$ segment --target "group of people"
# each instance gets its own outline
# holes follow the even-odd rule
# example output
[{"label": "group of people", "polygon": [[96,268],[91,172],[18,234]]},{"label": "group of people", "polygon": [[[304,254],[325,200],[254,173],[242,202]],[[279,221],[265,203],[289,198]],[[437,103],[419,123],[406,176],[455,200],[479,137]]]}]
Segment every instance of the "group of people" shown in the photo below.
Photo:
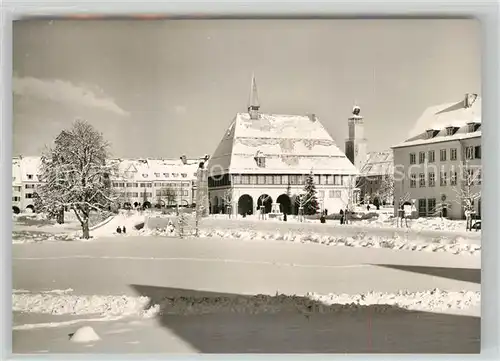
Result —
[{"label": "group of people", "polygon": [[126,232],[126,227],[124,226],[120,227],[119,225],[116,230],[116,233],[121,234],[121,233],[125,234]]},{"label": "group of people", "polygon": [[349,220],[348,219],[348,215],[349,213],[347,209],[343,210],[342,208],[339,213],[340,215],[340,224],[348,224]]}]

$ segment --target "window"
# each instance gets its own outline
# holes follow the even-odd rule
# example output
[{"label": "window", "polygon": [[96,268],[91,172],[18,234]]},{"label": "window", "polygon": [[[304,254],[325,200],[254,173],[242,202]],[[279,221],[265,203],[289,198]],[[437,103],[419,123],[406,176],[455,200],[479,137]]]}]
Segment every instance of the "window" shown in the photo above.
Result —
[{"label": "window", "polygon": [[148,197],[152,197],[152,192],[146,192],[146,196]]},{"label": "window", "polygon": [[169,173],[163,173],[163,175],[166,179],[167,178],[169,177]]},{"label": "window", "polygon": [[341,179],[340,175],[334,175],[334,185],[341,185]]},{"label": "window", "polygon": [[436,206],[436,199],[434,198],[430,198],[432,199],[427,199],[427,207],[428,215],[434,215]]},{"label": "window", "polygon": [[241,183],[244,184],[250,184],[250,180],[248,175],[242,175],[241,178]]},{"label": "window", "polygon": [[341,198],[341,191],[337,190],[335,192],[335,198]]},{"label": "window", "polygon": [[425,175],[424,173],[420,173],[419,176],[419,187],[425,187],[426,183],[425,179]]},{"label": "window", "polygon": [[139,187],[142,188],[146,187],[145,186],[145,183],[139,183]]},{"label": "window", "polygon": [[313,176],[314,182],[315,185],[319,185],[321,180],[321,179],[320,175],[315,175]]},{"label": "window", "polygon": [[470,146],[466,147],[466,159],[469,160],[473,159],[474,157],[474,148],[473,146]]},{"label": "window", "polygon": [[129,187],[133,187],[133,183],[127,183],[126,186]]},{"label": "window", "polygon": [[240,175],[233,175],[233,183],[236,184],[241,184],[241,182],[242,180]]},{"label": "window", "polygon": [[351,176],[343,175],[341,177],[341,185],[347,185],[349,181],[350,177]]},{"label": "window", "polygon": [[187,173],[181,173],[181,175],[184,179],[185,178],[187,177]]},{"label": "window", "polygon": [[13,176],[12,178],[12,182],[14,182],[16,179],[17,178]]},{"label": "window", "polygon": [[479,169],[477,170],[476,179],[476,183],[477,185],[481,185],[482,179],[482,173],[481,169]]},{"label": "window", "polygon": [[257,178],[257,184],[261,185],[265,184],[265,176],[261,175],[258,175]]},{"label": "window", "polygon": [[302,175],[298,175],[297,178],[297,184],[302,185],[304,184],[304,178],[306,178]]},{"label": "window", "polygon": [[183,196],[188,196],[189,194],[187,190],[183,190]]},{"label": "window", "polygon": [[429,178],[429,187],[434,187],[435,185],[435,173],[433,172],[429,172],[428,176]]},{"label": "window", "polygon": [[328,175],[326,181],[327,179],[327,185],[334,185],[334,176],[332,175]]},{"label": "window", "polygon": [[426,210],[426,199],[419,199],[418,202],[418,215],[421,216],[425,217],[427,215]]},{"label": "window", "polygon": [[410,188],[416,188],[416,174],[411,174],[410,177]]},{"label": "window", "polygon": [[179,175],[179,173],[172,173],[173,178],[174,177],[178,177]]},{"label": "window", "polygon": [[416,154],[414,153],[410,153],[410,164],[416,164]]},{"label": "window", "polygon": [[18,196],[13,196],[12,199],[13,202],[18,202],[22,199]]},{"label": "window", "polygon": [[289,183],[289,176],[287,175],[281,175],[281,184],[283,184],[284,185]]},{"label": "window", "polygon": [[25,187],[25,189],[34,189],[35,187],[35,185],[33,184],[26,184]]},{"label": "window", "polygon": [[273,176],[271,175],[267,175],[269,176],[266,176],[265,184],[272,185],[273,183]]},{"label": "window", "polygon": [[419,164],[421,164],[425,162],[425,152],[419,152]]},{"label": "window", "polygon": [[455,127],[447,127],[446,130],[446,134],[449,136],[453,135],[455,132]]},{"label": "window", "polygon": [[31,174],[27,174],[27,178],[28,180],[32,180],[33,179],[33,175]]},{"label": "window", "polygon": [[143,173],[142,176],[144,178],[148,178],[148,174],[147,173]]},{"label": "window", "polygon": [[14,186],[13,189],[15,192],[21,192],[21,188],[22,190],[21,186]]},{"label": "window", "polygon": [[440,152],[440,161],[446,161],[447,152],[446,149],[441,149]]},{"label": "window", "polygon": [[475,146],[474,151],[474,158],[477,159],[481,159],[481,146]]},{"label": "window", "polygon": [[457,149],[455,148],[451,148],[450,151],[450,160],[454,161],[457,160]]},{"label": "window", "polygon": [[445,172],[441,172],[440,175],[440,186],[447,186],[447,173]]},{"label": "window", "polygon": [[335,198],[335,191],[333,190],[329,190],[329,198]]},{"label": "window", "polygon": [[28,199],[34,198],[33,197],[33,193],[27,193],[29,194],[25,194],[25,198]]},{"label": "window", "polygon": [[435,160],[435,151],[433,150],[429,151],[428,152],[428,161],[429,163],[433,163]]},{"label": "window", "polygon": [[138,187],[138,183],[134,183],[133,185],[136,189]]},{"label": "window", "polygon": [[321,175],[320,179],[321,181],[320,185],[321,184],[322,185],[326,185],[327,183],[327,181],[328,175]]},{"label": "window", "polygon": [[320,198],[324,198],[325,196],[325,191],[321,190],[320,192],[319,190],[319,196]]},{"label": "window", "polygon": [[280,175],[276,175],[272,178],[274,178],[273,181],[274,184],[276,185],[280,185],[281,183],[281,177]]},{"label": "window", "polygon": [[[190,183],[188,182],[182,182],[182,187],[190,187]],[[227,177],[226,178],[227,180]]]},{"label": "window", "polygon": [[156,178],[157,176],[157,178],[160,177],[160,173],[155,172],[154,174]]},{"label": "window", "polygon": [[152,183],[148,183],[147,182],[146,187],[151,188],[152,187]]},{"label": "window", "polygon": [[254,175],[249,175],[249,182],[251,185],[255,185],[257,181],[257,177]]},{"label": "window", "polygon": [[454,186],[457,185],[457,172],[450,172],[450,185]]}]

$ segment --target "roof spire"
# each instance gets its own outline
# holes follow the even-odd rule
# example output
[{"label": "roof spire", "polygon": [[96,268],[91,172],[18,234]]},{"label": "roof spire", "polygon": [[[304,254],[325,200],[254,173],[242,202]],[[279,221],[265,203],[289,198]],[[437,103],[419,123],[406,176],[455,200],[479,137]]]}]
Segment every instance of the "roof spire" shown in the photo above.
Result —
[{"label": "roof spire", "polygon": [[252,74],[251,88],[249,97],[248,110],[255,110],[255,111],[259,110],[260,106],[258,97],[256,81],[255,80],[255,76],[256,75]]}]

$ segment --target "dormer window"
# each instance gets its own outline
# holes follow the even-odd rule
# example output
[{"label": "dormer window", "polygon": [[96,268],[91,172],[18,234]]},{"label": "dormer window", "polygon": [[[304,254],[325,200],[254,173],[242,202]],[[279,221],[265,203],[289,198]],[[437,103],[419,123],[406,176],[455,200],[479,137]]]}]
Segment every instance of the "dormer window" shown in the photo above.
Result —
[{"label": "dormer window", "polygon": [[169,173],[163,173],[163,175],[166,179],[167,178],[169,177]]},{"label": "dormer window", "polygon": [[255,156],[254,158],[258,167],[263,168],[265,167],[265,159],[266,161],[264,154],[260,151],[258,151]]},{"label": "dormer window", "polygon": [[446,127],[446,135],[449,136],[454,135],[456,132],[458,128],[453,126],[448,126],[450,127]]},{"label": "dormer window", "polygon": [[434,138],[434,136],[440,131],[433,129],[430,129],[426,130],[426,138],[429,139]]},{"label": "dormer window", "polygon": [[142,175],[143,178],[148,178],[148,174],[144,173]]},{"label": "dormer window", "polygon": [[186,178],[187,177],[187,173],[183,173],[180,175],[184,178]]},{"label": "dormer window", "polygon": [[156,175],[154,176],[158,178],[159,176],[160,178],[160,173],[153,173]]},{"label": "dormer window", "polygon": [[178,177],[180,175],[177,173],[172,173],[173,178],[174,177]]},{"label": "dormer window", "polygon": [[473,122],[469,122],[471,123],[467,123],[467,132],[470,133],[474,132],[478,129],[479,125],[480,124]]},{"label": "dormer window", "polygon": [[33,175],[31,174],[27,174],[27,178],[28,180],[32,180],[33,179]]}]

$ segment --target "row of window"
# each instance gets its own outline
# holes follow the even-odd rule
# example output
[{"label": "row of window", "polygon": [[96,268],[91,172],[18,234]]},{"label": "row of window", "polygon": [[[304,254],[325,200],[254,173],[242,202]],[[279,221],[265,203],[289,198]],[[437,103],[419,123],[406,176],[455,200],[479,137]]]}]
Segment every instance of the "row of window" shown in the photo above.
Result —
[{"label": "row of window", "polygon": [[21,197],[17,196],[13,196],[12,199],[13,202],[17,202],[21,201]]},{"label": "row of window", "polygon": [[[156,194],[157,197],[162,196],[172,195],[173,196],[189,196],[190,191],[186,190],[175,190],[171,192],[169,192],[166,190],[157,190],[155,194]],[[152,197],[154,193],[150,192],[121,192],[122,197],[123,196],[132,197]]]},{"label": "row of window", "polygon": [[[169,178],[170,174],[170,173],[162,173],[163,177],[165,178]],[[186,173],[180,173],[180,174],[182,178],[185,178],[189,175]],[[156,178],[160,178],[160,173],[156,172],[155,171],[154,175]],[[142,175],[143,178],[148,178],[150,174],[144,173]],[[172,176],[175,177],[179,177],[179,173],[171,173]],[[125,174],[130,175],[134,173],[135,172],[125,172]],[[194,173],[193,176],[197,177],[197,173]]]},{"label": "row of window", "polygon": [[428,216],[436,215],[436,199],[434,198],[431,198],[427,199],[419,199],[418,202],[418,212],[419,216],[423,217]]},{"label": "row of window", "polygon": [[[457,172],[450,172],[449,177],[447,172],[440,172],[440,186],[447,186],[449,180],[449,185],[453,186],[457,186]],[[419,173],[419,187],[426,187],[427,184],[430,187],[434,187],[436,182],[435,172],[429,172],[427,179],[425,173]],[[475,173],[473,173],[472,170],[468,170],[469,174],[465,181],[469,183],[469,185],[481,185],[482,179],[481,171],[480,169]],[[416,188],[417,184],[417,174],[410,174],[410,188]],[[428,181],[428,184],[425,182]]]},{"label": "row of window", "polygon": [[[233,185],[304,185],[307,175],[232,175]],[[313,175],[315,185],[335,185],[339,186],[348,184],[349,175]],[[210,177],[208,180],[209,187],[228,186],[231,184],[229,175],[223,175],[225,176],[214,178]]]},{"label": "row of window", "polygon": [[[481,159],[481,146],[467,146],[465,149],[465,158],[468,160]],[[450,148],[449,151],[449,161],[457,161],[457,148]],[[427,162],[431,163],[435,162],[435,153],[434,149],[427,152]],[[448,149],[440,149],[440,161],[447,161]],[[425,150],[418,153],[419,157],[419,164],[425,163],[426,159],[426,154]],[[410,164],[416,164],[416,153],[410,153]]]},{"label": "row of window", "polygon": [[[114,182],[113,181],[112,186],[116,188],[151,188],[153,187],[153,183],[132,183],[118,182]],[[189,182],[184,182],[180,183],[180,182],[175,183],[171,182],[167,182],[169,183],[154,183],[155,188],[156,187],[190,187],[191,183]]]}]

